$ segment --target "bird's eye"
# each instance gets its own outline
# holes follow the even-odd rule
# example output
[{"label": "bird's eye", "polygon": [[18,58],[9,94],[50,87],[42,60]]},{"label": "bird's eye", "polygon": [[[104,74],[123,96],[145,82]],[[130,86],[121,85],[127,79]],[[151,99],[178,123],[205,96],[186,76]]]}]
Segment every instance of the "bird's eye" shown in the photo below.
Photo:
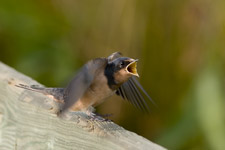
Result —
[{"label": "bird's eye", "polygon": [[119,65],[121,69],[124,65],[124,62],[123,61],[119,63],[121,64]]}]

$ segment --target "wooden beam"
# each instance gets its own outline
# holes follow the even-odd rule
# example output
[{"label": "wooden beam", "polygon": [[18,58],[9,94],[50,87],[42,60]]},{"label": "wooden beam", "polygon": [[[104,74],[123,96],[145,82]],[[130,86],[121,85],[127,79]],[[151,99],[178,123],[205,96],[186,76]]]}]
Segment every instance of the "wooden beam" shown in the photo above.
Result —
[{"label": "wooden beam", "polygon": [[88,150],[92,149],[105,150],[117,150],[122,149],[137,150],[141,149],[146,150],[148,149],[153,150],[164,150],[166,149],[132,132],[128,131],[112,122],[91,121],[85,113],[79,112],[74,112],[68,113],[66,119],[59,118],[56,114],[60,106],[56,102],[44,95],[37,93],[21,89],[14,86],[16,84],[22,83],[23,84],[29,85],[33,84],[40,85],[39,83],[9,67],[0,62],[0,150],[10,150],[14,149],[19,150],[35,150],[39,149],[48,150],[79,149]]}]

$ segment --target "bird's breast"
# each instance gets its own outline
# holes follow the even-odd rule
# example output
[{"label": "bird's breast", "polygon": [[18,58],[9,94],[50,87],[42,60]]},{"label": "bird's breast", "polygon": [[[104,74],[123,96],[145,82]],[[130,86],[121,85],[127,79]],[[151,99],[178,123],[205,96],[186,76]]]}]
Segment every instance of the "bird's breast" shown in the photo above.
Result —
[{"label": "bird's breast", "polygon": [[107,98],[111,96],[115,93],[115,91],[111,89],[108,85],[108,81],[103,72],[101,72],[97,74],[94,79],[90,86],[86,91],[82,97],[76,102],[72,108],[72,110],[78,111],[79,110],[86,110],[91,106],[95,107],[96,106],[104,102],[106,99]]},{"label": "bird's breast", "polygon": [[115,91],[111,89],[108,85],[108,83],[107,79],[102,71],[95,79],[93,83],[91,85],[87,92],[92,98],[91,98],[93,103],[92,104],[93,106],[97,106],[98,105],[105,101],[106,99],[107,98],[111,96],[115,93]]}]

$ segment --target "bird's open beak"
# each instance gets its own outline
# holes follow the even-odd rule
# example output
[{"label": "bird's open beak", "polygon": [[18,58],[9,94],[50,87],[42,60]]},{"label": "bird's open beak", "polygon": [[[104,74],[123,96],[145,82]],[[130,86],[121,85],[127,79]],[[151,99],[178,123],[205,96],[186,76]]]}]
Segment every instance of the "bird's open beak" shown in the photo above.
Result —
[{"label": "bird's open beak", "polygon": [[137,63],[138,59],[134,60],[133,58],[130,63],[127,65],[126,70],[129,74],[139,77],[138,73],[137,72]]}]

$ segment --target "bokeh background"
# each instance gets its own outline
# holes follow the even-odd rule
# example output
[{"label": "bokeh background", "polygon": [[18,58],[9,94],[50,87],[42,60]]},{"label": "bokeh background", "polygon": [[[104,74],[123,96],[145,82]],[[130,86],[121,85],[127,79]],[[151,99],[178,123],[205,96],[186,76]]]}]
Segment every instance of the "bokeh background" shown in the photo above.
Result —
[{"label": "bokeh background", "polygon": [[98,112],[103,114],[112,113],[113,115],[110,119],[127,129],[145,137],[167,148],[175,150],[189,149],[200,150],[225,150],[225,144],[225,38],[225,0],[219,0],[95,0],[40,0],[36,1],[26,0],[18,1],[0,0],[0,60],[21,72],[33,78],[48,87],[58,87],[65,86],[75,73],[86,61],[98,57],[105,57],[116,51],[120,51],[126,56],[139,59],[138,68],[141,83],[159,107],[151,106],[151,113],[147,115],[137,110],[118,96],[114,96],[98,107]]}]

